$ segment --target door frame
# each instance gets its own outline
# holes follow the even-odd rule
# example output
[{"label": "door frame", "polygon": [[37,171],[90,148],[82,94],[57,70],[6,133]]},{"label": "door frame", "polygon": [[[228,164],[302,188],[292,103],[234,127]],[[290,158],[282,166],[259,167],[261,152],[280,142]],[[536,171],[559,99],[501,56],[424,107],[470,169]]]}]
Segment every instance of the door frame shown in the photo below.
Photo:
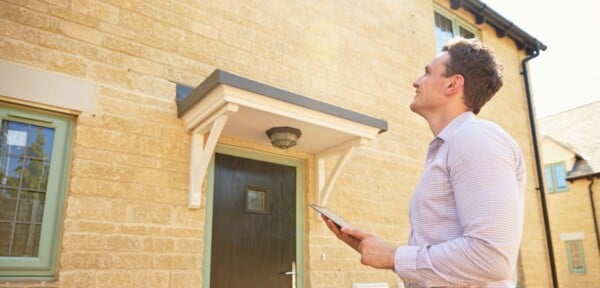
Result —
[{"label": "door frame", "polygon": [[[301,159],[272,154],[264,152],[223,144],[216,144],[215,153],[224,154],[249,159],[273,163],[282,165],[291,166],[296,168],[296,274],[296,287],[300,288],[304,287],[304,205],[304,161]],[[212,238],[214,191],[215,159],[214,154],[210,161],[206,177],[206,200],[204,236],[204,242],[202,276],[202,287],[209,287],[204,284],[210,285],[211,264]]]}]

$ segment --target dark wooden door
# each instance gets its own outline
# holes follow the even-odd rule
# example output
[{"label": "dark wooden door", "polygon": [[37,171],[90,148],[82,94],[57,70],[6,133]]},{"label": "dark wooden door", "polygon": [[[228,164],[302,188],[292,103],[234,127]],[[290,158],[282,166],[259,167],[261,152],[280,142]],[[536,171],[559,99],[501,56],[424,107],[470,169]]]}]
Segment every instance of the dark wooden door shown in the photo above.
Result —
[{"label": "dark wooden door", "polygon": [[282,165],[221,154],[215,154],[215,176],[213,220],[210,288],[279,288],[292,287],[292,278],[281,273],[291,270],[291,263],[295,260],[296,226],[296,200],[296,168]]}]

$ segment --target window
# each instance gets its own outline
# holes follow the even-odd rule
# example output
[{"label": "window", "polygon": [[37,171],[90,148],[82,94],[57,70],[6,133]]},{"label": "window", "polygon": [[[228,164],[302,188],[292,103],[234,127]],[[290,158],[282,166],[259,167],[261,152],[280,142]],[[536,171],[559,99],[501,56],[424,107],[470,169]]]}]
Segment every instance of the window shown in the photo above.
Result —
[{"label": "window", "polygon": [[568,259],[569,269],[572,274],[585,274],[586,271],[584,254],[583,249],[582,240],[570,240],[566,242],[567,253]]},{"label": "window", "polygon": [[10,106],[3,104],[0,108],[0,278],[52,278],[55,272],[59,235],[65,196],[73,126],[73,120],[68,117]]},{"label": "window", "polygon": [[567,175],[564,161],[559,163],[555,163],[546,165],[545,166],[546,188],[549,193],[556,192],[562,192],[568,190],[568,186],[566,178]]},{"label": "window", "polygon": [[477,36],[475,32],[477,30],[471,26],[458,18],[454,16],[449,12],[441,8],[436,7],[434,13],[435,25],[436,47],[436,51],[440,51],[445,43],[450,39],[454,37],[461,36],[465,38],[476,38]]}]

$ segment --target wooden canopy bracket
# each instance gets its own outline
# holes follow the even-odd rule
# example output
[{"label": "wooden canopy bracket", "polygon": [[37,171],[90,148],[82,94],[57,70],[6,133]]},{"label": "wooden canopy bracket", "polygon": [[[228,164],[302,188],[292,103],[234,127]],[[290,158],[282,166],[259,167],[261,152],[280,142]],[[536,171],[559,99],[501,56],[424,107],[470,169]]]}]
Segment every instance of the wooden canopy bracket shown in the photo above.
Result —
[{"label": "wooden canopy bracket", "polygon": [[[205,120],[192,130],[191,156],[189,178],[189,200],[188,207],[198,209],[201,205],[201,194],[202,188],[209,164],[211,158],[214,152],[218,140],[227,122],[229,113],[237,112],[239,108],[237,105],[227,104]],[[208,137],[205,136],[206,132],[209,132]]]},{"label": "wooden canopy bracket", "polygon": [[[350,159],[356,148],[367,143],[369,141],[364,138],[356,138],[342,144],[321,152],[315,155],[316,165],[317,202],[320,205],[326,205],[334,186],[343,168]],[[339,155],[338,160],[333,168],[329,177],[326,177],[325,168],[325,158],[334,155]]]}]

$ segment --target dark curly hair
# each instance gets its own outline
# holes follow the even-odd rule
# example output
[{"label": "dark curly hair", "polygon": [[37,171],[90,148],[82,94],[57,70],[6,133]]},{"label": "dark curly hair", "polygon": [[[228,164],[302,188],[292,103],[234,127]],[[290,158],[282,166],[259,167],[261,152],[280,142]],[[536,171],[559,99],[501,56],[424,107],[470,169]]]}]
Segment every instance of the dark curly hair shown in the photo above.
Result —
[{"label": "dark curly hair", "polygon": [[450,63],[446,64],[446,77],[458,74],[464,76],[464,100],[466,105],[474,114],[478,114],[483,105],[490,100],[503,85],[502,71],[503,67],[497,63],[496,57],[494,51],[490,48],[484,45],[478,39],[467,39],[459,37],[451,40],[444,45],[441,51],[447,51],[450,56]]}]

